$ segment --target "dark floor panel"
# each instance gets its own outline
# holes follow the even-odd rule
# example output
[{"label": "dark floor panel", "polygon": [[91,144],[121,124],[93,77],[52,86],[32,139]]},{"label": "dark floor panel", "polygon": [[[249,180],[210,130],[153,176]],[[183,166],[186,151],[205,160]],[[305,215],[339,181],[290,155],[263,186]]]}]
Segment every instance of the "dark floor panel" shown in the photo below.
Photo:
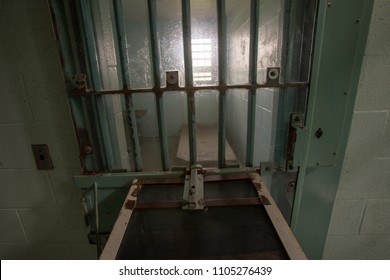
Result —
[{"label": "dark floor panel", "polygon": [[242,206],[238,207],[218,207],[206,209],[202,211],[186,211],[179,209],[161,209],[135,210],[125,234],[125,236],[117,255],[117,259],[287,259],[287,255],[263,207],[259,206]]}]

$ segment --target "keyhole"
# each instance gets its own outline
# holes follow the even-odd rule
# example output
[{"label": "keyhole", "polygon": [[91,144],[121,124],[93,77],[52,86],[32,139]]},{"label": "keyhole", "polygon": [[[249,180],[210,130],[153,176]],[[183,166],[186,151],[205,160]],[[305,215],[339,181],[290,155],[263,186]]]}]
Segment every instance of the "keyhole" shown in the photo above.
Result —
[{"label": "keyhole", "polygon": [[319,128],[315,133],[316,138],[319,139],[323,136],[323,132],[321,128]]}]

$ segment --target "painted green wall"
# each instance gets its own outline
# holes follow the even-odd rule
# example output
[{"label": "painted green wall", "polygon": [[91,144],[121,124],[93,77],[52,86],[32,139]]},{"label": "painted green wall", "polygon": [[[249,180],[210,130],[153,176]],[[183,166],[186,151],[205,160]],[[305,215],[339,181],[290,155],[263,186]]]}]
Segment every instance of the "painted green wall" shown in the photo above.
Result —
[{"label": "painted green wall", "polygon": [[390,122],[389,118],[390,104],[390,81],[388,77],[390,66],[390,2],[386,0],[376,0],[374,6],[362,68],[352,119],[352,124],[334,207],[326,242],[323,258],[328,259],[390,259]]},{"label": "painted green wall", "polygon": [[[309,100],[309,107],[305,129],[299,130],[295,163],[301,166],[298,182],[292,221],[292,228],[306,253],[310,259],[318,259],[322,258],[335,199],[339,189],[340,174],[345,160],[345,154],[347,142],[356,141],[349,138],[349,134],[361,68],[371,16],[372,8],[374,1],[354,0],[346,0],[342,1],[320,1],[318,21],[314,53],[314,57]],[[320,127],[323,131],[323,136],[317,140],[315,133]],[[351,198],[357,191],[353,185],[349,185]],[[365,130],[360,130],[363,135],[370,133]],[[357,155],[364,152],[358,150],[353,153]],[[338,212],[334,212],[333,217],[337,216]],[[344,207],[352,207],[345,203]]]}]

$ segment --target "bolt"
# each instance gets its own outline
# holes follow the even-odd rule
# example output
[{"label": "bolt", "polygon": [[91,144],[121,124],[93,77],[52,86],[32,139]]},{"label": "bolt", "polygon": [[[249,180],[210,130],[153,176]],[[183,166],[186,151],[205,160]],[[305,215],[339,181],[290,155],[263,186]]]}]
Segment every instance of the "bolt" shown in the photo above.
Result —
[{"label": "bolt", "polygon": [[286,191],[290,192],[294,191],[295,187],[295,182],[290,182],[288,185],[288,190]]},{"label": "bolt", "polygon": [[93,153],[92,152],[93,150],[91,146],[87,145],[83,147],[83,151],[87,154]]}]

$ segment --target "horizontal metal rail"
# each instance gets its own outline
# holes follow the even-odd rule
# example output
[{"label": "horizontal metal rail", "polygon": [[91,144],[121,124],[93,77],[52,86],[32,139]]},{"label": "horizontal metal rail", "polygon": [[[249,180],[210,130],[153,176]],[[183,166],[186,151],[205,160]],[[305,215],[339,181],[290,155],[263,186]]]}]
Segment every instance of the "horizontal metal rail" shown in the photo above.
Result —
[{"label": "horizontal metal rail", "polygon": [[[235,198],[223,199],[225,198],[219,199],[208,199],[204,200],[204,207],[215,207],[238,206],[244,206],[263,205],[262,201],[257,197],[252,198]],[[125,206],[131,209],[155,209],[176,208],[180,208],[184,205],[182,200],[172,200],[170,201],[138,201],[135,203],[130,203]]]},{"label": "horizontal metal rail", "polygon": [[[85,175],[77,175],[72,178],[76,186],[80,188],[90,188],[94,183],[98,183],[99,188],[114,188],[130,186],[135,179],[164,179],[181,178],[191,171],[183,170],[181,171],[174,171],[152,172],[134,172],[112,173],[87,174]],[[234,168],[212,169],[206,169],[201,171],[205,177],[205,181],[208,176],[217,176],[237,174],[248,173],[256,172],[257,170],[251,167],[247,167],[243,168]]]},{"label": "horizontal metal rail", "polygon": [[172,91],[190,91],[213,90],[219,90],[221,91],[231,89],[247,89],[272,88],[304,88],[309,86],[309,82],[292,82],[294,83],[272,84],[249,84],[227,85],[220,85],[198,86],[190,86],[167,87],[163,87],[144,89],[129,89],[107,90],[102,90],[98,91],[91,89],[80,90],[76,90],[71,93],[73,95],[99,95],[122,94],[127,95],[135,93],[146,93],[155,92],[160,93]]}]

